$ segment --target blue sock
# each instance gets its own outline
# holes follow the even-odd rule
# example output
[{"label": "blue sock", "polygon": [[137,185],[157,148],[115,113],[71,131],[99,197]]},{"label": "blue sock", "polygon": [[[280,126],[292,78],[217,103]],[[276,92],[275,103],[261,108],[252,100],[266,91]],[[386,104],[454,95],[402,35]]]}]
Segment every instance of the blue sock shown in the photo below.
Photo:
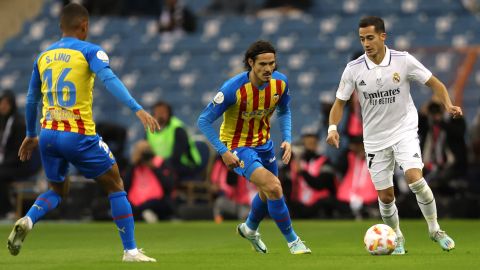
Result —
[{"label": "blue sock", "polygon": [[263,202],[260,198],[258,192],[254,198],[253,197],[251,209],[248,217],[245,223],[251,230],[257,230],[259,226],[260,223],[263,219],[268,213],[268,208],[267,203]]},{"label": "blue sock", "polygon": [[277,226],[281,231],[284,236],[289,243],[295,241],[298,237],[294,231],[292,225],[288,209],[286,205],[283,196],[281,199],[275,200],[267,200],[268,210],[272,219],[276,222]]},{"label": "blue sock", "polygon": [[42,218],[45,214],[54,209],[58,206],[61,201],[61,197],[57,193],[52,190],[49,190],[44,193],[38,196],[36,200],[32,206],[27,213],[26,216],[30,217],[33,223],[34,224]]},{"label": "blue sock", "polygon": [[131,206],[126,196],[127,194],[124,190],[119,192],[111,193],[109,197],[111,208],[111,214],[119,232],[124,248],[124,250],[135,249],[136,245],[134,237],[134,220]]}]

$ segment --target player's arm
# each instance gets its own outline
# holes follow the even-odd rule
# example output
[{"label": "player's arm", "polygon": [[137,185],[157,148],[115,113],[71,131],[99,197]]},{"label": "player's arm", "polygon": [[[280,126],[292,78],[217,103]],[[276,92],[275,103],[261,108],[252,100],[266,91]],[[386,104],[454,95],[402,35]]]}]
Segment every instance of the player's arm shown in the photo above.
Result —
[{"label": "player's arm", "polygon": [[26,100],[25,114],[26,120],[26,136],[21,145],[18,154],[20,160],[24,161],[29,160],[31,156],[33,151],[38,144],[37,133],[37,129],[36,125],[37,123],[38,105],[40,101],[42,96],[41,89],[41,82],[37,62],[35,60]]},{"label": "player's arm", "polygon": [[197,125],[200,130],[206,137],[210,143],[221,156],[223,161],[228,168],[231,169],[238,167],[240,163],[239,159],[229,151],[227,147],[220,141],[219,136],[215,130],[212,125],[226,110],[229,106],[235,103],[235,97],[227,91],[224,92],[220,91],[201,113],[197,121]]},{"label": "player's arm", "polygon": [[453,115],[454,118],[460,117],[464,114],[463,113],[461,108],[453,105],[450,98],[447,90],[445,86],[439,79],[432,75],[425,84],[426,85],[430,88],[431,88],[434,93],[434,94],[440,101],[444,106],[447,112]]},{"label": "player's arm", "polygon": [[289,93],[288,83],[285,92],[282,96],[277,109],[278,119],[282,136],[282,141],[281,148],[283,149],[282,160],[284,164],[288,164],[291,158],[291,139],[292,141],[291,134],[292,126],[290,104],[291,97]]},{"label": "player's arm", "polygon": [[98,71],[97,75],[101,80],[109,92],[114,96],[121,102],[128,107],[134,112],[140,120],[144,126],[146,130],[150,130],[152,132],[156,130],[160,130],[160,126],[156,120],[140,106],[130,94],[128,90],[125,86],[109,67],[105,67]]},{"label": "player's arm", "polygon": [[445,86],[439,79],[432,75],[431,71],[430,71],[413,56],[407,53],[406,60],[408,75],[409,80],[415,80],[422,84],[425,84],[433,90],[435,96],[437,96],[442,104],[443,104],[447,112],[453,115],[454,118],[459,117],[463,115],[461,108],[456,106],[453,106]]},{"label": "player's arm", "polygon": [[350,98],[353,91],[355,89],[354,82],[351,72],[348,65],[347,66],[344,71],[338,88],[336,94],[336,99],[331,109],[329,117],[329,121],[328,134],[326,140],[329,145],[335,146],[338,150],[340,137],[338,132],[337,127],[341,120],[343,115],[344,108],[346,103]]},{"label": "player's arm", "polygon": [[326,140],[329,145],[335,146],[338,150],[339,146],[339,134],[337,130],[337,127],[340,122],[342,118],[344,109],[346,103],[347,102],[341,99],[337,98],[336,99],[331,109],[329,116],[329,122],[328,135]]},{"label": "player's arm", "polygon": [[99,47],[95,45],[87,47],[84,52],[91,71],[95,73],[101,80],[109,92],[115,96],[121,102],[132,110],[140,120],[146,129],[151,131],[160,130],[160,126],[156,120],[140,106],[130,94],[128,90],[125,86],[113,72],[110,68],[108,55]]}]

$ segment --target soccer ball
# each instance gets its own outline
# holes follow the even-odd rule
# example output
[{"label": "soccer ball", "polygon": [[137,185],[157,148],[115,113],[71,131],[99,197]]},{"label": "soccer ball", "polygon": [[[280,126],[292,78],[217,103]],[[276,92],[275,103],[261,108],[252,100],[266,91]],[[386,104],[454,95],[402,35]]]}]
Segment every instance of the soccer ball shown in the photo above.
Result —
[{"label": "soccer ball", "polygon": [[364,241],[365,247],[368,252],[373,255],[387,255],[391,254],[394,250],[396,246],[396,233],[392,228],[387,225],[383,224],[377,224],[370,227],[367,231],[364,237]]}]

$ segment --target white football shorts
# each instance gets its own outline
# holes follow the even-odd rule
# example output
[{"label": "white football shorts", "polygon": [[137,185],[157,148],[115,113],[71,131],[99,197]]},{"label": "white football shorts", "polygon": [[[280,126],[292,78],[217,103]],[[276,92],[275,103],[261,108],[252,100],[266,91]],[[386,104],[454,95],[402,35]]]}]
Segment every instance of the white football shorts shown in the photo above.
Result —
[{"label": "white football shorts", "polygon": [[374,185],[377,190],[383,190],[393,186],[393,177],[396,161],[400,167],[404,172],[413,168],[423,169],[422,155],[421,154],[418,136],[414,138],[406,138],[383,150],[366,153],[367,165]]}]

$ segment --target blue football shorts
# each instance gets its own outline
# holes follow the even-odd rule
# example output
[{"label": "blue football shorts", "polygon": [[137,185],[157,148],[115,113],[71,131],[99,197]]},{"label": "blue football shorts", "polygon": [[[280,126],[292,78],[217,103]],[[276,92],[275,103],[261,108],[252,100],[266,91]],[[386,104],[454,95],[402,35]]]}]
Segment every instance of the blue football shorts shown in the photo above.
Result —
[{"label": "blue football shorts", "polygon": [[234,172],[244,177],[250,181],[250,177],[254,170],[260,167],[264,167],[271,172],[276,176],[278,176],[278,167],[275,156],[273,143],[270,139],[266,144],[258,147],[239,147],[230,151],[234,154],[240,159],[240,166],[234,169]]},{"label": "blue football shorts", "polygon": [[109,170],[116,161],[107,144],[103,142],[101,137],[97,135],[86,135],[70,132],[50,130],[51,129],[42,129],[39,138],[39,144],[42,161],[46,175],[49,181],[56,182],[63,182],[68,171],[69,163],[75,166],[81,174],[88,178],[93,179],[103,174]]}]

